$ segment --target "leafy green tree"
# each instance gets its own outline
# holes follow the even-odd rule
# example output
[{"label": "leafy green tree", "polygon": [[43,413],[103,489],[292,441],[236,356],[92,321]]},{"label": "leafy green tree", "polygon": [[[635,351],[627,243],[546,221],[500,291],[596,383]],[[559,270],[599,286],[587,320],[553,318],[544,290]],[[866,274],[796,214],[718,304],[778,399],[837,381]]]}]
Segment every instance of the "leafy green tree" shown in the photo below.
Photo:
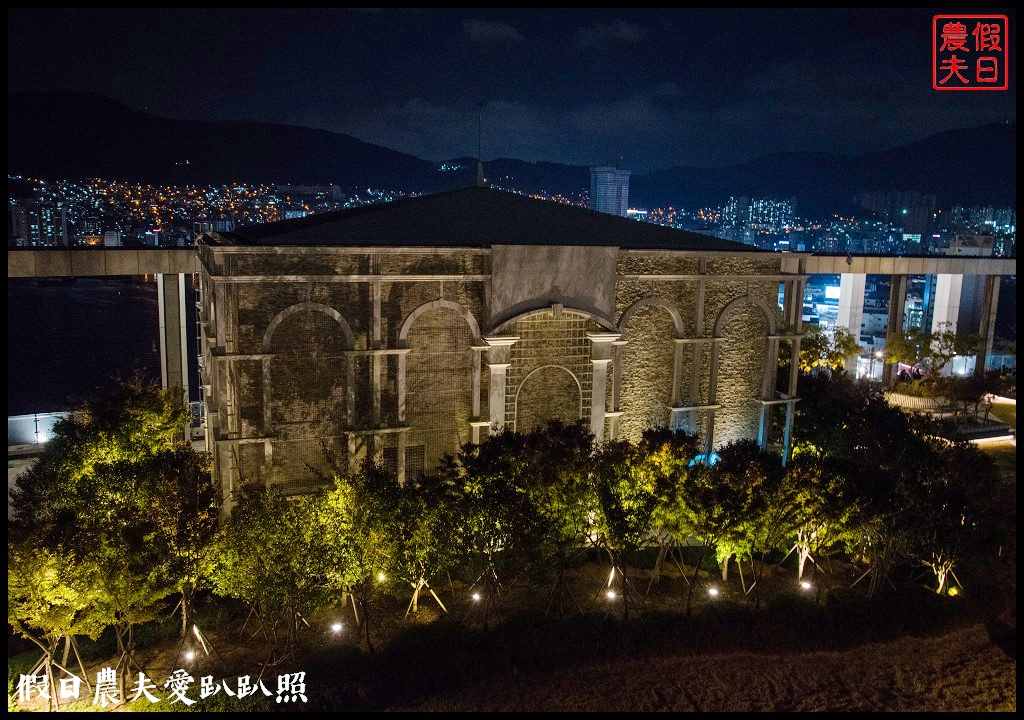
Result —
[{"label": "leafy green tree", "polygon": [[919,496],[919,503],[915,509],[920,530],[915,536],[914,552],[923,564],[933,571],[937,584],[936,593],[947,591],[951,577],[959,583],[955,570],[980,537],[991,515],[999,479],[998,474],[991,459],[970,442],[958,442],[951,445],[933,446],[940,463],[936,472],[929,476]]},{"label": "leafy green tree", "polygon": [[943,369],[955,356],[972,355],[978,352],[980,340],[976,334],[958,334],[950,329],[948,322],[937,332],[927,332],[917,328],[912,328],[887,338],[885,352],[887,362],[923,366],[926,384],[934,385],[940,376]]},{"label": "leafy green tree", "polygon": [[516,481],[526,492],[528,500],[537,516],[540,533],[540,554],[538,561],[541,571],[554,571],[555,580],[550,604],[556,602],[561,614],[564,599],[570,600],[579,611],[579,605],[565,579],[566,568],[587,542],[595,506],[586,469],[592,449],[593,437],[582,422],[570,424],[554,421],[525,434],[523,448],[526,462],[520,466],[525,470]]},{"label": "leafy green tree", "polygon": [[788,479],[798,494],[797,498],[802,510],[793,533],[793,544],[790,551],[797,554],[797,581],[803,580],[807,561],[817,563],[832,550],[848,540],[847,534],[850,524],[851,501],[843,486],[845,479],[842,475],[827,471],[824,461],[812,454],[806,454],[793,459],[786,468]]},{"label": "leafy green tree", "polygon": [[[8,541],[8,622],[17,634],[31,641],[43,651],[43,657],[30,674],[35,674],[39,668],[48,679],[51,687],[56,687],[53,666],[72,675],[77,675],[88,683],[84,669],[78,675],[55,660],[55,655],[58,644],[62,638],[67,642],[76,635],[85,635],[97,639],[107,623],[93,610],[96,603],[97,584],[90,574],[94,568],[76,561],[73,554],[60,548],[35,547],[28,543],[15,543]],[[51,693],[50,708],[54,709],[55,694]]]},{"label": "leafy green tree", "polygon": [[96,466],[124,462],[143,462],[158,452],[176,446],[184,439],[191,417],[178,392],[162,390],[136,374],[105,389],[86,401],[81,411],[70,415],[56,424],[52,438],[43,447],[35,464],[20,477],[10,494],[15,526],[37,527],[58,524],[58,517],[75,498],[77,481],[91,474]]},{"label": "leafy green tree", "polygon": [[156,526],[156,530],[170,578],[174,581],[180,594],[181,634],[185,637],[197,591],[208,586],[214,563],[213,543],[217,529],[218,515],[217,492],[213,484],[210,457],[184,445],[155,454],[143,468],[143,476],[147,481],[146,494],[151,501],[150,511]]},{"label": "leafy green tree", "polygon": [[274,655],[283,641],[286,653],[293,649],[303,618],[316,610],[335,605],[355,579],[348,566],[349,530],[325,495],[312,495],[291,499],[283,497],[277,490],[248,485],[243,490],[230,518],[218,534],[216,566],[212,578],[215,591],[219,594],[238,598],[249,604],[262,625],[265,636],[271,644],[270,655]]},{"label": "leafy green tree", "polygon": [[359,610],[359,624],[368,647],[372,650],[370,606],[375,589],[403,571],[403,547],[410,537],[414,518],[410,517],[411,504],[406,501],[407,493],[397,480],[395,475],[382,465],[367,460],[356,474],[336,477],[335,487],[323,497],[323,501],[341,532],[339,536],[347,592],[354,598]]},{"label": "leafy green tree", "polygon": [[88,400],[82,409],[56,425],[53,439],[44,446],[37,462],[20,478],[12,494],[14,514],[11,540],[13,544],[66,555],[69,562],[77,566],[75,577],[87,577],[94,585],[82,595],[89,598],[92,621],[114,626],[121,655],[117,666],[123,677],[132,663],[140,667],[133,650],[132,628],[156,616],[161,600],[175,589],[166,543],[161,542],[154,511],[164,489],[153,476],[153,458],[184,443],[190,416],[179,394],[165,391],[136,375],[119,382]]},{"label": "leafy green tree", "polygon": [[469,552],[469,540],[461,490],[445,480],[447,473],[443,471],[424,475],[405,486],[403,509],[403,535],[396,558],[397,577],[406,582],[414,589],[405,616],[417,612],[421,593],[425,590],[432,596],[444,612],[448,611],[431,584],[442,573],[450,574]]},{"label": "leafy green tree", "polygon": [[523,575],[539,563],[543,554],[544,539],[548,533],[543,517],[532,502],[522,479],[529,468],[525,436],[514,432],[504,431],[489,438],[481,444],[464,446],[449,471],[451,484],[460,490],[462,507],[460,513],[466,523],[465,529],[471,551],[470,558],[476,578],[473,585],[483,581],[483,614],[485,623],[498,597],[502,585]]},{"label": "leafy green tree", "polygon": [[[692,462],[701,453],[697,436],[664,428],[646,430],[642,437],[641,447],[646,451],[646,461],[660,477],[657,485],[664,489],[655,508],[652,523],[654,530],[652,536],[659,542],[659,553],[656,559],[652,583],[659,581],[664,562],[690,537],[690,530],[684,523],[685,517],[678,511],[678,489],[683,488]],[[677,560],[678,567],[683,573],[681,553]]]},{"label": "leafy green tree", "polygon": [[647,543],[654,528],[655,513],[665,500],[668,476],[661,471],[657,464],[648,461],[649,446],[635,447],[625,441],[609,441],[593,452],[590,470],[590,479],[596,501],[595,526],[599,545],[607,554],[611,567],[610,584],[617,579],[623,617],[628,619],[631,600],[638,600],[626,573],[626,567],[639,548]]},{"label": "leafy green tree", "polygon": [[816,326],[806,326],[800,347],[799,368],[802,373],[809,373],[819,370],[835,371],[843,369],[848,361],[859,356],[862,350],[855,335],[846,328],[838,327],[830,332]]}]

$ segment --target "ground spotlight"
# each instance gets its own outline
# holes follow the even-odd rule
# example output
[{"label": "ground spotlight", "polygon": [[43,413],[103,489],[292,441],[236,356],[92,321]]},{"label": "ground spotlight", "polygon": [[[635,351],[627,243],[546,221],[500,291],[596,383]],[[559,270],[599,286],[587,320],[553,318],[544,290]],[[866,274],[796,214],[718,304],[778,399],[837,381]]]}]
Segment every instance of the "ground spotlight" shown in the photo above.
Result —
[{"label": "ground spotlight", "polygon": [[716,597],[719,595],[719,591],[716,587],[712,587],[708,589],[708,595],[712,597]]},{"label": "ground spotlight", "polygon": [[614,600],[616,597],[616,593],[614,590],[610,589],[606,591],[606,596],[608,600]]},{"label": "ground spotlight", "polygon": [[474,602],[478,602],[481,598],[481,595],[478,593],[473,593],[471,597]]},{"label": "ground spotlight", "polygon": [[959,591],[957,587],[953,586],[951,586],[948,590],[948,594],[949,596],[954,597],[958,595]]},{"label": "ground spotlight", "polygon": [[186,661],[190,662],[194,660],[195,656],[194,652],[190,650],[186,652],[184,656]]},{"label": "ground spotlight", "polygon": [[812,586],[808,581],[801,581],[800,583],[800,587],[804,590],[809,590],[813,587]]},{"label": "ground spotlight", "polygon": [[380,571],[377,575],[377,580],[379,583],[383,583],[387,580],[385,573]]}]

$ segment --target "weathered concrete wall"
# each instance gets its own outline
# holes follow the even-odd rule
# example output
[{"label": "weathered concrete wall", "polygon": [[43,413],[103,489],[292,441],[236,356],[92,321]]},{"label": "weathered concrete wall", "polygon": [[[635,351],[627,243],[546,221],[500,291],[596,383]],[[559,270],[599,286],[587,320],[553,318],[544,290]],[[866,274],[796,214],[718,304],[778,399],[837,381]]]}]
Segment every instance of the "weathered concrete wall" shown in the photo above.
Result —
[{"label": "weathered concrete wall", "polygon": [[[217,467],[227,490],[243,481],[278,482],[300,490],[320,473],[350,466],[371,452],[410,478],[473,439],[472,420],[489,417],[490,363],[503,363],[505,404],[499,413],[508,427],[526,431],[552,418],[590,421],[595,401],[595,419],[614,409],[616,377],[619,396],[619,437],[637,441],[645,428],[668,424],[671,406],[688,407],[717,403],[713,446],[741,437],[756,438],[769,331],[776,312],[778,260],[772,256],[619,253],[615,248],[525,248],[440,252],[318,253],[312,248],[268,254],[199,249],[209,273],[203,277],[204,381],[210,384],[207,409],[213,412]],[[600,398],[593,398],[594,362],[609,374]],[[711,374],[716,323],[719,339],[717,393],[712,397]],[[490,333],[519,339],[499,349],[480,338]],[[594,345],[599,332],[608,343],[613,326],[619,325],[622,345]],[[697,410],[695,430],[705,436],[711,411]],[[213,347],[241,357],[213,358]]]},{"label": "weathered concrete wall", "polygon": [[489,321],[492,326],[524,312],[556,303],[609,317],[615,305],[615,288],[617,248],[610,247],[538,246],[495,246],[492,251],[492,292],[489,304]]}]

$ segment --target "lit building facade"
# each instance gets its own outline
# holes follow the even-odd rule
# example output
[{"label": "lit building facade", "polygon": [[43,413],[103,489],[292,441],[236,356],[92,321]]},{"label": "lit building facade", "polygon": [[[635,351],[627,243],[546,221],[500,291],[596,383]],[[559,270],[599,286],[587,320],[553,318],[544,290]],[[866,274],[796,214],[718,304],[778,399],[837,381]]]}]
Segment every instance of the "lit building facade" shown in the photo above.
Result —
[{"label": "lit building facade", "polygon": [[796,370],[777,378],[778,357],[798,353],[804,277],[787,264],[794,256],[764,253],[726,241],[485,188],[472,188],[199,237],[198,241],[202,379],[207,421],[207,440],[227,502],[246,481],[281,486],[288,492],[305,492],[370,455],[379,459],[405,480],[435,467],[445,455],[506,428],[523,431],[555,419],[584,422],[598,440],[638,439],[646,428],[667,426],[697,434],[708,450],[745,437],[779,449],[787,447],[796,399]]},{"label": "lit building facade", "polygon": [[610,166],[591,167],[591,190],[590,195],[591,209],[599,212],[626,217],[628,213],[628,199],[630,171]]}]

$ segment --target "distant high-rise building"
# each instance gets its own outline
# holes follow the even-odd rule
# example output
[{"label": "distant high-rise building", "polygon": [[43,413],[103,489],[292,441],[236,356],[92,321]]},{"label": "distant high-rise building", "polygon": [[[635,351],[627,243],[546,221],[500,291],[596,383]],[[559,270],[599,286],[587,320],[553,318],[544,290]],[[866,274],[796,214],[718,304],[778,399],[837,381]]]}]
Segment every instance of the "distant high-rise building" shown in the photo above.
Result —
[{"label": "distant high-rise building", "polygon": [[67,211],[62,207],[53,203],[41,203],[34,200],[26,200],[9,206],[9,244],[27,246],[64,246],[68,245],[67,220]]},{"label": "distant high-rise building", "polygon": [[122,246],[121,232],[114,230],[105,232],[103,236],[103,245],[106,247],[118,247]]},{"label": "distant high-rise building", "polygon": [[629,178],[632,171],[621,169],[615,165],[610,164],[591,168],[591,187],[590,198],[591,208],[597,211],[626,217],[628,209]]}]

